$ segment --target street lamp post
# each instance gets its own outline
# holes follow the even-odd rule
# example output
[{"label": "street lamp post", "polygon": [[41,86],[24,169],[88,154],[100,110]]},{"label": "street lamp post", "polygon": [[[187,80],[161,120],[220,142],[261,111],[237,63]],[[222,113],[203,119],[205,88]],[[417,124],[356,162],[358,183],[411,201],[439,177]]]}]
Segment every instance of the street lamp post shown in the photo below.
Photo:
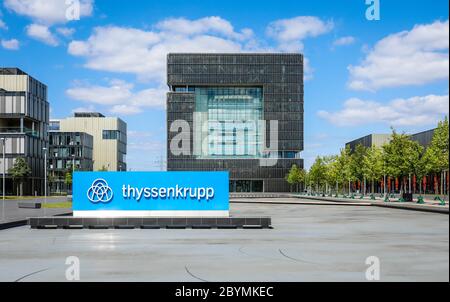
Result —
[{"label": "street lamp post", "polygon": [[5,142],[6,138],[1,138],[2,143],[2,147],[3,165],[3,174],[2,185],[3,183],[2,190],[3,199],[2,204],[2,221],[6,220],[5,219],[5,176],[6,172],[5,157]]},{"label": "street lamp post", "polygon": [[[44,151],[44,206],[47,202],[47,148],[45,147],[41,149]],[[45,209],[45,206],[44,207]]]}]

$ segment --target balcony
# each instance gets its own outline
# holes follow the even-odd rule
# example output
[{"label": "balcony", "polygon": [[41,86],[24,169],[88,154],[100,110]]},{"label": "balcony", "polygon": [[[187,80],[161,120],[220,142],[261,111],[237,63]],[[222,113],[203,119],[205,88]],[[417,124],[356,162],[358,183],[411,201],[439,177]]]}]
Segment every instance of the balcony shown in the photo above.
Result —
[{"label": "balcony", "polygon": [[23,134],[35,137],[39,137],[39,132],[35,130],[33,130],[29,128],[23,127],[25,128],[15,127],[0,127],[0,134]]}]

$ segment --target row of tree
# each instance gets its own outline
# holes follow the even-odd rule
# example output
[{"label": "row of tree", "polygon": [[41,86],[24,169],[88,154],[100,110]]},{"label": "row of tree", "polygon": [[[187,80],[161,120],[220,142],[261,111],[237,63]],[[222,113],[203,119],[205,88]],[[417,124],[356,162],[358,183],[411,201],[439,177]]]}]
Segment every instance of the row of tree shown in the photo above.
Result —
[{"label": "row of tree", "polygon": [[[362,193],[366,194],[366,184],[370,184],[370,191],[374,194],[376,182],[380,182],[386,194],[386,180],[392,178],[400,181],[400,192],[411,192],[411,185],[412,179],[420,181],[427,175],[444,175],[449,169],[449,126],[447,117],[439,123],[435,131],[430,145],[425,148],[405,134],[401,134],[392,129],[392,136],[390,141],[381,147],[374,147],[369,148],[359,145],[353,151],[348,147],[342,149],[339,155],[317,157],[310,169],[306,171],[294,165],[286,177],[287,182],[296,190],[307,189],[313,192],[329,193],[333,192],[352,193],[352,183],[362,184]],[[422,185],[418,186],[422,194]],[[439,194],[435,185],[436,194]]]},{"label": "row of tree", "polygon": [[[16,188],[16,192],[18,196],[23,196],[23,185],[28,179],[31,175],[32,171],[25,158],[21,157],[16,158],[12,167],[8,170],[8,174],[10,174]],[[64,183],[69,187],[72,185],[73,169],[72,167],[69,167],[64,174]],[[49,173],[47,179],[48,184],[51,189],[53,183],[61,180],[57,179],[55,175]],[[103,166],[98,172],[107,172],[108,170],[106,166]]]}]

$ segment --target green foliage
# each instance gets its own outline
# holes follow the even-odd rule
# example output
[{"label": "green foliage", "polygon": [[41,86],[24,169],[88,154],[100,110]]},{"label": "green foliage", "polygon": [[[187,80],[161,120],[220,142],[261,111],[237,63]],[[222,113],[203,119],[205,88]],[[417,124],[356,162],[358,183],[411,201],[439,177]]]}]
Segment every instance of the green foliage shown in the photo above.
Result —
[{"label": "green foliage", "polygon": [[403,133],[399,134],[392,128],[392,134],[391,141],[383,146],[384,158],[386,163],[387,169],[388,174],[394,177],[400,177],[407,176],[410,172],[410,166],[408,160],[411,149],[412,142],[409,136]]},{"label": "green foliage", "polygon": [[350,172],[353,179],[362,181],[364,177],[364,167],[363,162],[367,152],[367,148],[360,144],[358,144],[355,149],[350,158]]},{"label": "green foliage", "polygon": [[351,163],[352,159],[351,155],[351,151],[349,147],[345,147],[347,148],[342,149],[339,157],[338,158],[338,163],[342,177],[343,182],[346,182],[355,180],[354,176],[352,172],[352,168]]},{"label": "green foliage", "polygon": [[366,153],[362,161],[362,168],[363,176],[368,180],[372,181],[380,179],[383,175],[383,154],[381,148],[375,147],[371,147],[373,148],[368,148]]},{"label": "green foliage", "polygon": [[425,170],[431,173],[437,173],[449,169],[449,124],[448,119],[446,116],[443,121],[439,122],[432,139],[430,146],[428,147],[424,156],[425,166]]},{"label": "green foliage", "polygon": [[26,161],[23,157],[19,157],[15,159],[13,167],[9,169],[8,173],[11,175],[14,182],[18,187],[17,193],[18,192],[22,197],[23,193],[23,189],[22,191],[23,184],[26,180],[31,174],[32,173],[31,169]]},{"label": "green foliage", "polygon": [[69,186],[72,185],[73,175],[72,170],[68,170],[65,175],[65,179],[64,180],[65,184]]},{"label": "green foliage", "polygon": [[289,172],[286,176],[285,178],[287,182],[291,185],[297,185],[297,191],[298,189],[298,185],[305,181],[306,175],[305,171],[304,170],[297,167],[298,166],[294,164],[291,168]]},{"label": "green foliage", "polygon": [[12,177],[14,181],[23,180],[28,177],[31,173],[31,169],[26,161],[23,157],[17,157],[15,161],[13,166],[8,172]]},{"label": "green foliage", "polygon": [[309,178],[311,183],[317,185],[317,189],[321,189],[319,188],[324,184],[326,175],[326,171],[327,169],[326,164],[324,158],[320,157],[317,157],[314,163],[311,167],[309,173]]},{"label": "green foliage", "polygon": [[[380,148],[376,147],[366,148],[359,144],[352,153],[349,147],[340,150],[340,154],[336,156],[317,157],[307,174],[303,171],[303,179],[309,186],[321,189],[326,184],[338,187],[342,184],[342,189],[348,186],[349,182],[365,179],[372,182],[372,195],[374,191],[374,183],[385,176],[399,178],[402,185],[401,190],[406,189],[406,184],[402,181],[402,177],[416,176],[419,183],[429,173],[438,173],[449,169],[449,123],[447,117],[439,123],[430,145],[426,150],[417,142],[411,140],[410,136],[398,133],[393,128],[390,142]],[[293,166],[286,179],[291,184],[297,183],[296,176],[298,168]],[[390,202],[388,196],[385,201]],[[351,197],[350,187],[348,193]]]}]

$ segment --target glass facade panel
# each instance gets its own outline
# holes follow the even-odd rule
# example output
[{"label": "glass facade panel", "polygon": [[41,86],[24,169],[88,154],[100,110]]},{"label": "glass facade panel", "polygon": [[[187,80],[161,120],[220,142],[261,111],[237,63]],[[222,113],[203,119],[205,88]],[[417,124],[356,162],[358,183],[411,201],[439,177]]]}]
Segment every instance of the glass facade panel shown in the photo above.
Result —
[{"label": "glass facade panel", "polygon": [[103,139],[108,140],[120,140],[120,131],[116,130],[103,130]]},{"label": "glass facade panel", "polygon": [[204,144],[204,148],[198,148],[201,152],[196,156],[199,158],[258,158],[262,157],[262,144],[263,136],[259,128],[260,123],[263,119],[263,92],[261,87],[195,87],[195,111],[200,118],[199,127],[207,127],[207,131],[197,131],[201,134],[195,138],[194,144]]}]

